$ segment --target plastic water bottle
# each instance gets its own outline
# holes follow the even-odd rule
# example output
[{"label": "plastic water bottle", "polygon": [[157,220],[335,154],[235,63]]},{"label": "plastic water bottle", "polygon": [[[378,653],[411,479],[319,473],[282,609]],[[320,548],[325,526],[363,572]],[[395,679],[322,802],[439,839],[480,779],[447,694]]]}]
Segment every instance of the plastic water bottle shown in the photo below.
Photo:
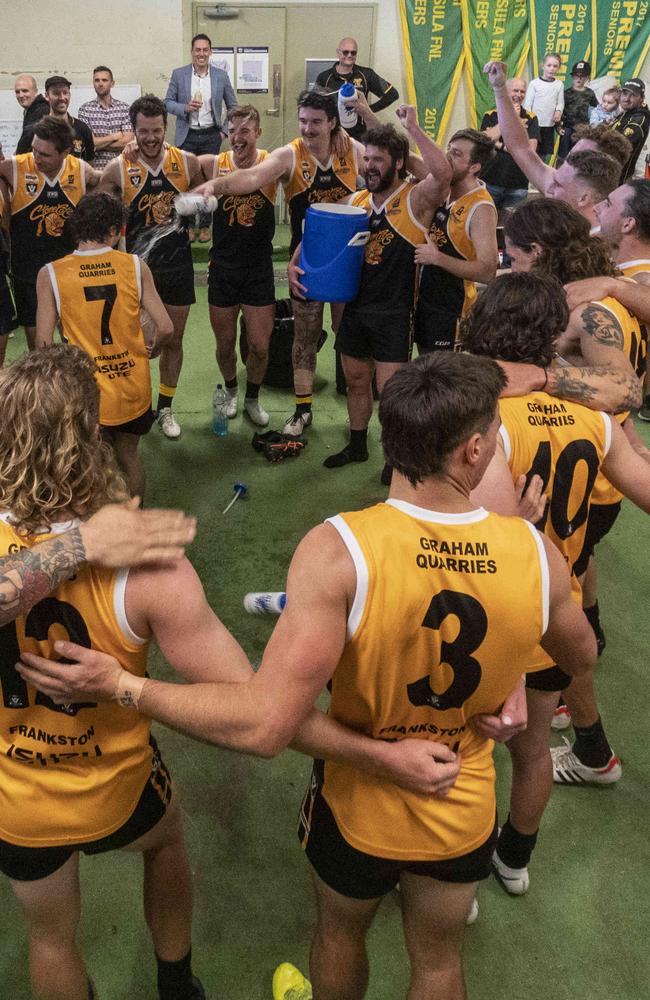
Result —
[{"label": "plastic water bottle", "polygon": [[352,83],[345,83],[340,87],[338,97],[338,109],[341,126],[346,129],[353,128],[358,123],[358,113],[355,107],[349,107],[350,104],[358,100],[358,95],[356,89]]},{"label": "plastic water bottle", "polygon": [[218,200],[213,194],[206,197],[189,192],[180,194],[174,199],[174,205],[176,212],[179,216],[193,216],[198,212],[214,213],[218,205]]},{"label": "plastic water bottle", "polygon": [[253,614],[280,614],[285,607],[286,603],[286,592],[252,592],[245,595],[244,600],[244,607],[247,612]]},{"label": "plastic water bottle", "polygon": [[215,435],[222,437],[228,435],[228,420],[226,412],[227,402],[227,394],[221,384],[217,384],[213,397],[212,404],[212,430]]}]

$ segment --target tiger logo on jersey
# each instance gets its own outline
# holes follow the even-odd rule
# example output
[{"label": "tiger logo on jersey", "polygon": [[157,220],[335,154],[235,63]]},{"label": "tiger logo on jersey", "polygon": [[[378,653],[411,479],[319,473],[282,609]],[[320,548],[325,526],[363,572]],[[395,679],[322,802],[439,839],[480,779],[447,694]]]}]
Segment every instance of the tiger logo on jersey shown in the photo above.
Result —
[{"label": "tiger logo on jersey", "polygon": [[232,196],[224,200],[223,205],[223,211],[229,214],[229,225],[232,226],[236,223],[243,226],[252,227],[255,222],[256,214],[263,209],[265,205],[265,201],[264,197],[255,193],[254,194],[241,196]]},{"label": "tiger logo on jersey", "polygon": [[167,222],[171,219],[173,210],[173,204],[176,193],[175,191],[166,191],[159,194],[145,194],[140,200],[137,206],[138,210],[145,214],[145,225],[160,224]]},{"label": "tiger logo on jersey", "polygon": [[384,230],[372,234],[365,250],[364,259],[365,263],[372,265],[377,265],[381,263],[382,258],[385,248],[394,240],[395,236],[392,230]]},{"label": "tiger logo on jersey", "polygon": [[444,246],[448,241],[446,233],[434,223],[433,223],[429,230],[429,234],[433,242],[439,247]]},{"label": "tiger logo on jersey", "polygon": [[72,208],[68,205],[59,205],[53,206],[41,205],[37,205],[32,211],[29,216],[30,220],[38,222],[36,230],[36,236],[39,237],[43,235],[43,230],[48,236],[57,237],[62,237],[66,221],[72,215]]}]

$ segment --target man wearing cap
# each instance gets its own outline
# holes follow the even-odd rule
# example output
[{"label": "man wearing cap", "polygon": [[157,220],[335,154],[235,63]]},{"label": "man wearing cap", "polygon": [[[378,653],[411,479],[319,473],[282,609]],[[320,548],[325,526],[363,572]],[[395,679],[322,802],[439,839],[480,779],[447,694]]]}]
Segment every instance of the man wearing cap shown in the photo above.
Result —
[{"label": "man wearing cap", "polygon": [[[355,39],[349,37],[341,40],[337,49],[337,60],[331,68],[320,73],[316,79],[316,85],[328,92],[338,91],[343,84],[350,83],[367,98],[370,92],[379,99],[369,106],[374,113],[393,104],[399,97],[399,93],[392,84],[382,78],[371,68],[357,65],[355,60],[358,52],[358,44]],[[368,128],[360,115],[357,124],[346,129],[349,135],[359,140]]]},{"label": "man wearing cap", "polygon": [[559,158],[563,160],[571,150],[573,143],[572,138],[574,129],[576,125],[589,123],[589,109],[597,106],[598,102],[594,91],[588,86],[591,76],[591,67],[589,62],[579,61],[574,64],[571,71],[572,87],[564,91],[564,109],[560,124],[560,141],[558,151]]},{"label": "man wearing cap", "polygon": [[[52,76],[45,81],[45,97],[49,105],[49,116],[66,122],[72,130],[74,137],[71,154],[91,164],[95,156],[95,147],[92,132],[86,124],[68,113],[71,82],[62,76]],[[16,148],[16,155],[27,153],[31,151],[34,132],[33,125],[23,131]]]},{"label": "man wearing cap", "polygon": [[645,83],[639,78],[633,78],[623,83],[620,101],[620,106],[624,113],[613,123],[612,128],[621,132],[632,144],[632,153],[621,174],[621,184],[634,175],[635,167],[640,153],[646,141],[650,127],[650,110],[645,103]]}]

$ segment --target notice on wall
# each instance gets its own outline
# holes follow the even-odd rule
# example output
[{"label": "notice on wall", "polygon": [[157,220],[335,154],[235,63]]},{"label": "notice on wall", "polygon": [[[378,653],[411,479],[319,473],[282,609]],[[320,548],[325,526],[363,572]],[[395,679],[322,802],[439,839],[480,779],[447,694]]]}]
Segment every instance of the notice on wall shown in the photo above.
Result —
[{"label": "notice on wall", "polygon": [[269,47],[237,47],[236,88],[237,92],[258,93],[268,93],[269,83]]},{"label": "notice on wall", "polygon": [[225,72],[228,76],[232,84],[235,78],[235,55],[233,47],[216,47],[212,46],[212,54],[209,61],[212,66]]},{"label": "notice on wall", "polygon": [[0,120],[0,149],[6,158],[14,155],[15,149],[23,129],[22,115],[19,120]]}]

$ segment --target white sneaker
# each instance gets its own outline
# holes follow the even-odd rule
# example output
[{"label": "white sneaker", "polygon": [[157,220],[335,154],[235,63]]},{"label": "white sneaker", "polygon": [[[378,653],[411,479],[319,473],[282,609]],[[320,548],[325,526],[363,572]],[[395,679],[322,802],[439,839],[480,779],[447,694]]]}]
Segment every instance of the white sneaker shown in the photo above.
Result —
[{"label": "white sneaker", "polygon": [[492,869],[495,876],[510,895],[522,895],[526,893],[529,887],[529,875],[527,867],[521,868],[511,868],[503,863],[495,849],[492,858]]},{"label": "white sneaker", "polygon": [[553,718],[551,722],[551,728],[555,731],[561,731],[571,727],[572,721],[570,711],[566,705],[559,705],[555,710]]},{"label": "white sneaker", "polygon": [[244,399],[244,409],[247,414],[253,423],[261,427],[266,427],[269,423],[269,414],[263,408],[257,398]]},{"label": "white sneaker", "polygon": [[478,900],[474,897],[470,911],[466,920],[466,925],[469,926],[475,923],[479,915],[479,907]]},{"label": "white sneaker", "polygon": [[163,434],[170,439],[177,439],[181,434],[181,430],[180,426],[176,420],[171,408],[166,407],[159,410],[157,416],[157,420]]},{"label": "white sneaker", "polygon": [[613,752],[606,766],[599,768],[590,767],[582,763],[573,751],[573,745],[564,737],[564,746],[551,747],[551,753],[553,765],[553,779],[555,783],[572,785],[587,784],[610,784],[619,781],[622,776],[622,766],[617,756]]},{"label": "white sneaker", "polygon": [[301,412],[296,411],[292,417],[285,425],[282,433],[293,436],[300,436],[304,431],[312,422],[312,415],[311,411]]},{"label": "white sneaker", "polygon": [[227,397],[225,407],[225,414],[228,419],[233,419],[237,416],[238,408],[238,394],[236,390],[234,392],[226,388],[226,395]]}]

